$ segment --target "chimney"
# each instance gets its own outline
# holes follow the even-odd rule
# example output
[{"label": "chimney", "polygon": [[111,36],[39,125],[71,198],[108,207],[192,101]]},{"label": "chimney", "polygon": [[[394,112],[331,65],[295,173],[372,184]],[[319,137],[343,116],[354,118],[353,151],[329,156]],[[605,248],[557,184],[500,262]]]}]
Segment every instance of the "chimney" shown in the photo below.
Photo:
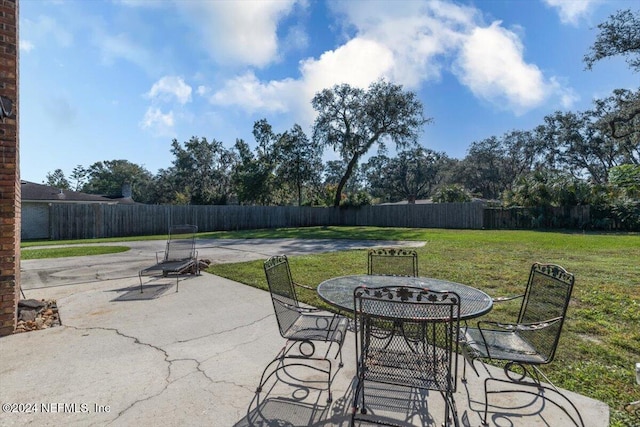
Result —
[{"label": "chimney", "polygon": [[122,186],[122,191],[121,189],[122,195],[122,197],[125,198],[131,199],[132,197],[132,193],[131,184],[129,183],[124,183]]}]

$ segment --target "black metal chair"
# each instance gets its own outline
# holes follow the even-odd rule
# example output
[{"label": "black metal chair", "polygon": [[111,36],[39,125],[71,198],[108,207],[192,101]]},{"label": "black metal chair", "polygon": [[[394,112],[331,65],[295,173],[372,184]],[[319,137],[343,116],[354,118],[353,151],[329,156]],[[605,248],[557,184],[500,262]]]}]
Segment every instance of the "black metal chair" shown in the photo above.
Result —
[{"label": "black metal chair", "polygon": [[[455,425],[459,425],[453,394],[456,389],[456,375],[459,328],[460,297],[452,292],[441,292],[411,287],[386,287],[370,288],[363,286],[354,289],[354,314],[356,338],[357,374],[352,411],[351,426],[357,419],[372,422],[371,416],[367,416],[367,384],[380,383],[423,390],[434,390],[440,392],[445,402],[445,424],[450,425],[452,417]],[[394,425],[386,417],[375,419],[378,424]]]},{"label": "black metal chair", "polygon": [[[283,255],[270,257],[264,264],[264,268],[279,329],[280,335],[287,340],[285,344],[273,361],[268,364],[263,373],[256,392],[259,393],[267,380],[280,370],[290,366],[305,366],[327,374],[328,401],[332,401],[331,388],[331,381],[332,363],[329,356],[332,347],[336,344],[337,350],[334,359],[339,356],[339,366],[343,367],[342,354],[342,349],[348,325],[348,319],[342,316],[324,311],[313,307],[305,307],[300,305],[297,296],[296,287],[314,289],[298,284],[293,281],[287,257]],[[303,362],[312,360],[328,362],[328,369],[324,369]],[[316,346],[318,342],[327,344],[326,353],[316,356]],[[273,371],[269,372],[273,364],[277,365]]]},{"label": "black metal chair", "polygon": [[[152,266],[139,271],[140,288],[141,294],[143,291],[143,284],[142,277],[146,275],[152,275],[161,274],[164,278],[171,274],[176,274],[176,292],[178,292],[179,280],[179,276],[184,273],[199,274],[199,268],[195,244],[197,229],[197,225],[174,225],[169,228],[169,234],[166,244],[165,251],[156,252],[156,264]],[[159,254],[163,254],[161,258]]]},{"label": "black metal chair", "polygon": [[411,276],[418,277],[418,264],[417,253],[414,249],[398,248],[377,248],[368,250],[368,275]]},{"label": "black metal chair", "polygon": [[[496,302],[505,301],[522,298],[519,315],[516,322],[512,323],[485,321],[479,321],[476,328],[465,328],[462,346],[462,352],[466,360],[479,376],[478,370],[474,364],[476,360],[499,361],[505,362],[504,371],[506,378],[495,378],[490,376],[484,380],[485,403],[483,424],[487,425],[488,399],[489,394],[505,392],[522,392],[538,395],[560,408],[569,416],[576,425],[584,425],[581,415],[575,406],[542,372],[538,366],[553,362],[570,299],[575,278],[562,267],[552,264],[534,263],[531,268],[527,286],[524,294],[508,298],[495,298]],[[488,386],[491,381],[521,386],[531,385],[537,388],[536,392],[520,388],[496,391],[489,391]],[[568,402],[578,416],[573,417],[565,407],[549,399],[541,392],[545,390],[555,392]],[[463,381],[466,380],[466,363],[463,372]],[[542,385],[541,377],[551,386]]]}]

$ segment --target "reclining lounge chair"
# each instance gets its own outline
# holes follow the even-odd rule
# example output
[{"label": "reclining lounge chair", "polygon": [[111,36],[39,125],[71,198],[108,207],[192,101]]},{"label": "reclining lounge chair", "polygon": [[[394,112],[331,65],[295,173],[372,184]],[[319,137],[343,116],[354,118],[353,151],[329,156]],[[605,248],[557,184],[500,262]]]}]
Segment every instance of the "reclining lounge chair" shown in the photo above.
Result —
[{"label": "reclining lounge chair", "polygon": [[[197,231],[197,226],[193,225],[175,225],[170,227],[165,252],[156,252],[156,264],[150,267],[144,269],[139,271],[140,287],[141,293],[143,293],[143,287],[142,276],[146,276],[161,275],[166,278],[169,274],[176,274],[176,292],[178,292],[179,276],[186,273],[199,274],[199,269],[197,255],[195,248],[195,238]],[[163,253],[162,259],[159,255]]]}]

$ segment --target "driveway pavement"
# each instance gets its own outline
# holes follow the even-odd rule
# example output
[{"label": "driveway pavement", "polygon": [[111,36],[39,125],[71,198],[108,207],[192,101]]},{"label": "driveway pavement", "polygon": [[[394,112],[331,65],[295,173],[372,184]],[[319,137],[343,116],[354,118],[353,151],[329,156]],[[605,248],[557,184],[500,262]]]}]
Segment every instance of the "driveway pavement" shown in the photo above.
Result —
[{"label": "driveway pavement", "polygon": [[[147,265],[157,247],[156,242],[134,245],[131,253],[60,260],[58,265],[41,262],[24,262],[22,278],[27,298],[57,299],[63,326],[0,338],[0,426],[107,426],[349,426],[353,379],[355,374],[355,346],[352,332],[348,333],[343,350],[344,367],[335,370],[331,387],[334,401],[327,403],[327,389],[319,375],[308,369],[274,377],[259,395],[255,393],[260,375],[282,346],[269,293],[209,274],[183,279],[177,293],[174,278],[148,278],[144,294],[139,293],[137,273],[140,264]],[[279,253],[290,254],[371,246],[380,242],[264,241],[214,241],[198,246],[201,257],[220,262],[260,258]],[[395,419],[401,426],[435,426],[443,423],[443,402],[440,393],[382,389],[370,403],[369,412]],[[494,426],[570,426],[568,416],[548,401],[525,394],[511,393],[492,396],[488,422]],[[455,399],[460,422],[464,426],[479,426],[484,405],[483,378],[501,373],[491,368],[479,378],[470,370],[468,383],[459,382]],[[579,409],[586,427],[607,427],[610,412],[606,404],[571,393],[567,395]]]},{"label": "driveway pavement", "polygon": [[[114,254],[94,256],[34,260],[22,260],[21,265],[21,282],[23,290],[126,278],[137,277],[140,270],[156,263],[156,253],[164,250],[166,241],[133,241],[135,242],[107,243],[110,245],[131,247],[130,251]],[[208,259],[214,264],[265,259],[272,255],[285,254],[293,255],[375,247],[380,246],[422,246],[425,242],[409,241],[405,242],[364,240],[362,241],[346,240],[298,239],[197,239],[196,244],[199,259]],[[367,265],[363,264],[364,273]]]}]

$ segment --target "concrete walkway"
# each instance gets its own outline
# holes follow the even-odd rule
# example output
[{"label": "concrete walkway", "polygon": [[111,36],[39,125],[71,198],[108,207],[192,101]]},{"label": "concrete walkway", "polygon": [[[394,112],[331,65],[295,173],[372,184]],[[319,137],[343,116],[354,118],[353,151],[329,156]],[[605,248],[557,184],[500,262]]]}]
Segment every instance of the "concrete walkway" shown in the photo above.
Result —
[{"label": "concrete walkway", "polygon": [[[327,391],[320,376],[312,370],[288,371],[295,378],[280,376],[269,383],[258,396],[255,392],[262,371],[282,347],[269,293],[212,275],[205,273],[181,281],[179,292],[175,292],[175,278],[146,279],[145,294],[139,293],[137,276],[62,284],[59,279],[54,285],[24,290],[27,298],[57,299],[63,326],[0,338],[0,401],[3,405],[0,421],[1,426],[45,425],[114,426],[347,426],[349,422],[355,364],[354,337],[349,332],[343,349],[344,367],[335,372],[332,384],[333,402],[327,403]],[[492,396],[489,417],[490,426],[570,426],[568,417],[554,405],[526,394],[509,394],[504,396]],[[371,402],[370,413],[382,413],[404,425],[440,425],[443,421],[443,402],[440,394],[431,392],[416,400],[416,391],[402,390],[381,390],[380,396]],[[455,399],[461,426],[479,426],[483,407],[482,379],[468,370],[469,382],[459,384]],[[601,427],[608,426],[609,410],[605,404],[571,393],[567,394],[579,409],[586,426]],[[280,242],[280,246],[252,252],[262,256],[306,250],[314,245]],[[239,245],[228,250],[245,253]],[[58,271],[72,270],[73,263]],[[51,275],[39,274],[45,280]]]}]

